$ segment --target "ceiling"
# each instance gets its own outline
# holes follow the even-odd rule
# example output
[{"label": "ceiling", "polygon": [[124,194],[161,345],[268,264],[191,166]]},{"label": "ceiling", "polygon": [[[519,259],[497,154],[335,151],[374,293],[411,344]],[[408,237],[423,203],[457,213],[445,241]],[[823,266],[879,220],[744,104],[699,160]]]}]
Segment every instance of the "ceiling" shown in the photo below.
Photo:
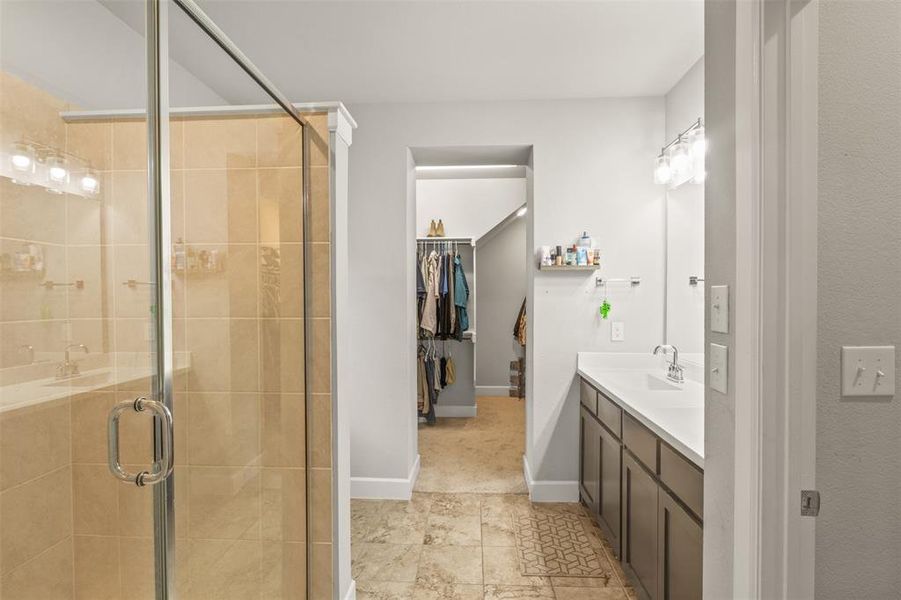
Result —
[{"label": "ceiling", "polygon": [[[481,101],[664,95],[703,54],[703,0],[649,0],[450,2],[426,0],[399,2],[380,1],[198,0],[205,11],[286,95],[296,101],[342,100],[346,103],[385,102]],[[176,13],[170,33],[171,57],[227,102],[260,102],[259,92],[249,89],[247,79],[223,59],[223,55],[182,15]],[[138,32],[144,28],[141,1],[99,0],[110,11]]]}]

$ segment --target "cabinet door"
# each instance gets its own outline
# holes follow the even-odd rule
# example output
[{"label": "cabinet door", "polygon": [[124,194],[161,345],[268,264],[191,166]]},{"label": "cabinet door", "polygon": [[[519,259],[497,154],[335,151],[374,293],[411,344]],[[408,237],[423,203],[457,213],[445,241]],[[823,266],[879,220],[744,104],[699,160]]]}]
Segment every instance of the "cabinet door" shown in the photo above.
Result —
[{"label": "cabinet door", "polygon": [[605,428],[600,427],[600,489],[597,512],[600,523],[612,546],[615,554],[619,558],[621,551],[621,510],[622,506],[621,497],[622,445],[620,441]]},{"label": "cabinet door", "polygon": [[659,571],[658,596],[659,600],[701,600],[702,594],[702,526],[661,487],[658,500],[659,511],[658,558]]},{"label": "cabinet door", "polygon": [[624,526],[622,563],[629,568],[646,596],[652,599],[657,598],[658,524],[658,483],[629,452],[624,451],[622,464],[623,476],[623,512]]},{"label": "cabinet door", "polygon": [[600,465],[600,425],[583,405],[580,411],[580,484],[582,499],[593,513],[597,513],[598,508]]}]

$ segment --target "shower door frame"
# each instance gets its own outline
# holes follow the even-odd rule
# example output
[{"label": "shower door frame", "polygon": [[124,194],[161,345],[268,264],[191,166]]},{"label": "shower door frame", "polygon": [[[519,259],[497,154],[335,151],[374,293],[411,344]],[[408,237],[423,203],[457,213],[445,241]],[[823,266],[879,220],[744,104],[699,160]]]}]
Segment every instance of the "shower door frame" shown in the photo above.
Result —
[{"label": "shower door frame", "polygon": [[[150,270],[153,293],[153,350],[154,358],[153,397],[174,413],[173,392],[172,299],[171,255],[172,249],[169,144],[169,47],[168,40],[170,3],[174,3],[194,22],[301,127],[303,183],[302,192],[304,241],[309,238],[310,190],[308,124],[293,104],[263,74],[193,0],[145,0],[146,75],[147,79],[147,190],[149,227],[153,250],[150,254]],[[153,512],[155,579],[155,593],[157,600],[174,600],[177,596],[175,585],[175,486],[174,471],[153,488]],[[308,358],[310,353],[307,322],[309,317],[309,296],[306,289],[311,270],[309,253],[305,251],[303,261],[304,315],[303,341],[305,397],[309,398]],[[162,464],[163,436],[168,435],[160,418],[154,417],[154,458],[158,466]],[[305,543],[306,597],[310,597],[312,581],[311,572],[311,546],[308,538]],[[309,498],[309,464],[305,468],[306,491]],[[306,510],[306,530],[310,532],[310,511]],[[305,445],[310,445],[309,431],[304,430]],[[304,421],[308,430],[310,420],[307,415]],[[309,402],[305,402],[305,412],[309,411]]]}]

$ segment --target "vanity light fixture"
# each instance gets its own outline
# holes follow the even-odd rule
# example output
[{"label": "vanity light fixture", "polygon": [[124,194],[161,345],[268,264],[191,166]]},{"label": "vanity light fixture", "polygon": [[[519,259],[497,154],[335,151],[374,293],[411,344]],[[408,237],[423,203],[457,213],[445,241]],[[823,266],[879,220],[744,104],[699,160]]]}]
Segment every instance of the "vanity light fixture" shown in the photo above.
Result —
[{"label": "vanity light fixture", "polygon": [[663,147],[655,162],[654,179],[655,183],[662,185],[671,185],[675,187],[689,180],[697,184],[703,183],[706,177],[705,164],[705,156],[707,146],[704,127],[702,119],[698,118],[692,125],[677,135],[675,139]]}]

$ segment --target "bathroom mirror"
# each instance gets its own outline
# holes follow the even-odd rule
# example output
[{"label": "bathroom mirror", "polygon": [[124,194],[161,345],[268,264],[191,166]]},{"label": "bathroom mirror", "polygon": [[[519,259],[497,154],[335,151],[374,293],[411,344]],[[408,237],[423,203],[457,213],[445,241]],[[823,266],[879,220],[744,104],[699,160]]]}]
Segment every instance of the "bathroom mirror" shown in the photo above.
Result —
[{"label": "bathroom mirror", "polygon": [[704,185],[687,182],[666,192],[666,219],[667,223],[666,266],[667,273],[665,307],[666,342],[677,347],[687,361],[703,363],[704,318]]}]

